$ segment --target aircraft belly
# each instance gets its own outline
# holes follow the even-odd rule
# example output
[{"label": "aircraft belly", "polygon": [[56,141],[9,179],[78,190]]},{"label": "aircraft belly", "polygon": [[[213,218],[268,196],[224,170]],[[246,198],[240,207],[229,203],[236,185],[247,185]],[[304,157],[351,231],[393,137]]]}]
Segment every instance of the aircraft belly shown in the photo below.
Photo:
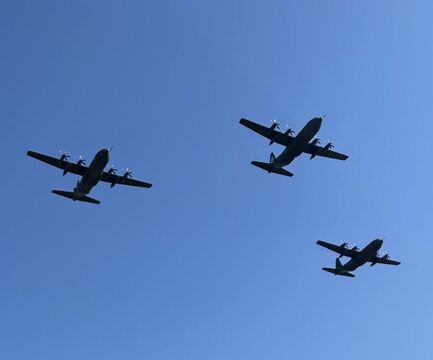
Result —
[{"label": "aircraft belly", "polygon": [[74,190],[75,194],[78,196],[83,196],[90,193],[91,190],[93,186],[89,185],[89,183],[83,178],[79,183],[77,187]]},{"label": "aircraft belly", "polygon": [[352,259],[344,265],[343,268],[344,271],[353,271],[357,269],[361,264],[360,264],[356,261]]},{"label": "aircraft belly", "polygon": [[86,173],[82,178],[77,188],[78,191],[84,194],[86,194],[90,193],[91,189],[98,183],[103,169],[103,167],[101,171],[100,166],[98,166],[92,167],[93,163],[91,165]]},{"label": "aircraft belly", "polygon": [[289,164],[297,157],[302,154],[302,150],[298,143],[294,142],[293,144],[286,148],[276,160],[274,165],[281,167],[285,166]]},{"label": "aircraft belly", "polygon": [[359,254],[358,256],[350,260],[345,266],[346,267],[347,267],[349,271],[352,271],[363,265],[369,260],[370,256],[369,254]]}]

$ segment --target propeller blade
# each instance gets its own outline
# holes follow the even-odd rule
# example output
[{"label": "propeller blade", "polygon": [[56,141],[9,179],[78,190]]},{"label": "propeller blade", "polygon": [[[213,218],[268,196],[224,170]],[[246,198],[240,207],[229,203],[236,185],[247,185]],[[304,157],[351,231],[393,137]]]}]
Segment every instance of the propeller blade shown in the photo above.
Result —
[{"label": "propeller blade", "polygon": [[123,179],[124,178],[128,178],[132,177],[132,171],[128,168],[124,169]]},{"label": "propeller blade", "polygon": [[295,132],[294,132],[292,128],[289,127],[289,125],[286,125],[287,129],[284,134],[287,135],[291,136],[294,135]]},{"label": "propeller blade", "polygon": [[70,158],[70,155],[68,155],[67,151],[66,151],[61,150],[59,151],[60,155],[59,159],[62,161],[67,161],[68,158]]},{"label": "propeller blade", "polygon": [[320,145],[321,143],[319,138],[314,138],[312,142],[313,145]]},{"label": "propeller blade", "polygon": [[116,174],[117,170],[114,165],[110,165],[112,166],[109,166],[109,168],[107,172],[109,174]]},{"label": "propeller blade", "polygon": [[272,123],[270,127],[271,130],[278,129],[280,128],[280,124],[277,123],[276,119],[272,119],[271,121]]},{"label": "propeller blade", "polygon": [[86,165],[86,161],[81,154],[77,159],[78,159],[76,164],[79,166],[84,165]]}]

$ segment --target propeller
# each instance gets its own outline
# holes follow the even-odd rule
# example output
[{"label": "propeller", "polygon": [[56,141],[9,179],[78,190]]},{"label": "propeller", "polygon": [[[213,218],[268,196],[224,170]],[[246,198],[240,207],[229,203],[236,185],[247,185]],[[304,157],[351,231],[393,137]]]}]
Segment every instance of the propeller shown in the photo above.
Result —
[{"label": "propeller", "polygon": [[361,250],[357,247],[359,246],[355,246],[350,250],[357,252],[359,252]]},{"label": "propeller", "polygon": [[311,143],[314,145],[320,145],[321,144],[320,139],[316,138],[314,138]]},{"label": "propeller", "polygon": [[[320,143],[321,145],[320,139],[316,137],[315,136],[311,143],[310,143],[313,147],[310,158],[310,160],[317,156],[322,150],[322,148],[320,148]],[[316,147],[317,146],[319,147]]]},{"label": "propeller", "polygon": [[379,258],[381,257],[378,251],[377,251],[372,262],[371,262],[370,266],[374,266],[376,263],[375,258]]},{"label": "propeller", "polygon": [[117,171],[117,169],[113,166],[115,165],[111,165],[108,170],[107,173],[107,174],[111,174],[115,175]]},{"label": "propeller", "polygon": [[[294,132],[288,125],[286,125],[287,129],[284,133],[283,135],[286,136],[291,136],[295,133]],[[279,124],[275,122],[275,119],[273,124],[272,124],[270,129],[272,130],[276,128],[280,129],[279,128]],[[269,145],[272,145],[275,141],[279,135],[278,133],[275,137],[270,140]]]},{"label": "propeller", "polygon": [[277,123],[276,119],[273,119],[271,120],[272,124],[270,127],[271,130],[279,129],[280,128],[280,124]]},{"label": "propeller", "polygon": [[80,166],[82,165],[86,165],[86,160],[80,155],[78,158],[76,165]]},{"label": "propeller", "polygon": [[285,135],[291,136],[294,135],[295,132],[294,132],[292,128],[289,127],[289,125],[286,125],[287,129],[284,134]]},{"label": "propeller", "polygon": [[[65,162],[69,160],[67,159],[71,157],[70,156],[67,152],[68,151],[60,150],[60,155],[59,159],[61,162],[65,161]],[[69,167],[72,165],[68,164],[67,164],[63,171],[63,176],[65,176],[68,172]]]},{"label": "propeller", "polygon": [[328,139],[327,138],[327,143],[324,147],[324,150],[330,150],[334,148],[334,146],[332,142]]},{"label": "propeller", "polygon": [[[343,251],[348,249],[348,243],[345,242],[340,245],[340,249],[343,250]],[[340,254],[339,258],[340,258],[344,256],[343,254],[344,253]]]},{"label": "propeller", "polygon": [[70,156],[67,152],[67,151],[60,150],[59,152],[60,154],[60,158],[59,156],[60,161],[67,161]]},{"label": "propeller", "polygon": [[[124,169],[124,172],[120,180],[118,177],[111,183],[110,188],[113,188],[116,184],[117,183],[121,183],[128,178],[132,177],[132,171],[128,168]],[[118,169],[114,169],[114,165],[112,165],[108,172],[108,173],[115,174],[117,170]]]},{"label": "propeller", "polygon": [[386,254],[382,256],[382,259],[386,260],[390,259],[390,258],[389,254]]},{"label": "propeller", "polygon": [[132,177],[132,171],[128,168],[127,167],[124,171],[124,173],[122,177],[124,179],[126,179]]},{"label": "propeller", "polygon": [[[114,166],[114,164],[112,164],[109,168],[107,172],[108,177],[110,175],[116,175],[117,170]],[[115,180],[111,183],[110,188],[113,188],[115,186],[117,179],[117,177],[115,177]]]}]

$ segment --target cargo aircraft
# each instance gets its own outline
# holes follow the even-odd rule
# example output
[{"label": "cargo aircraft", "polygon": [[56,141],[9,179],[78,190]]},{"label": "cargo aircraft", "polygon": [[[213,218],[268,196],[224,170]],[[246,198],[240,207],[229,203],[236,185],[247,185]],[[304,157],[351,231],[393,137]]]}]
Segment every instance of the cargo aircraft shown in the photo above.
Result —
[{"label": "cargo aircraft", "polygon": [[[350,272],[370,261],[370,267],[376,264],[399,265],[400,261],[391,260],[388,254],[380,256],[378,252],[383,244],[383,239],[376,239],[372,241],[365,247],[361,251],[356,245],[352,248],[348,248],[348,244],[344,243],[340,245],[331,244],[324,241],[318,240],[317,244],[326,248],[339,254],[336,260],[335,268],[322,268],[322,270],[332,273],[332,274],[350,277],[354,277],[356,276]],[[339,259],[344,256],[352,258],[344,266]]]},{"label": "cargo aircraft", "polygon": [[127,185],[146,188],[150,188],[153,184],[137,180],[131,178],[132,172],[127,170],[121,175],[117,175],[115,167],[110,167],[108,171],[104,171],[109,161],[109,156],[110,150],[106,149],[102,149],[97,152],[89,166],[86,167],[85,160],[80,158],[76,163],[68,161],[69,155],[63,152],[59,158],[53,157],[32,151],[28,151],[27,155],[63,170],[63,174],[72,173],[81,176],[81,179],[77,181],[77,185],[72,192],[60,190],[52,190],[52,193],[69,198],[75,201],[81,201],[90,203],[99,204],[100,201],[88,196],[92,188],[100,181],[110,183],[112,188],[117,184]]},{"label": "cargo aircraft", "polygon": [[284,133],[279,131],[279,124],[274,121],[270,127],[264,126],[244,118],[240,118],[240,123],[250,129],[269,139],[270,141],[269,145],[276,143],[285,146],[284,151],[277,157],[271,152],[269,163],[253,161],[250,163],[270,173],[274,173],[291,177],[294,175],[283,167],[289,164],[297,157],[303,153],[310,154],[310,160],[318,156],[341,160],[346,160],[348,156],[332,150],[333,144],[329,141],[324,147],[320,146],[320,140],[315,137],[320,129],[323,117],[315,117],[307,123],[301,131],[295,137],[293,129],[288,128]]}]

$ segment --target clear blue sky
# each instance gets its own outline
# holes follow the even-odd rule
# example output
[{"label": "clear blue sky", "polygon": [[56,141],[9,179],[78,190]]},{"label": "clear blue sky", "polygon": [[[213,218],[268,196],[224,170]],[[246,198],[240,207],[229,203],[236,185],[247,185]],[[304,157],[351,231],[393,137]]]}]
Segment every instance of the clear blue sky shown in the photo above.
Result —
[{"label": "clear blue sky", "polygon": [[[433,180],[431,149],[432,123],[433,6],[430,1],[87,1],[28,1],[3,1],[0,5],[0,97],[2,234],[0,240],[0,358],[10,360],[121,360],[340,359],[426,359],[432,357],[433,316],[430,261],[433,253],[431,184]],[[241,116],[265,123],[274,118],[298,131],[311,117],[326,114],[319,137],[332,139],[337,149],[351,155],[347,162],[302,157],[287,168],[296,174],[292,179],[264,173],[248,164],[251,160],[267,160],[270,152],[283,150],[237,124]],[[29,149],[55,155],[61,148],[90,159],[99,148],[114,146],[112,162],[119,168],[131,167],[136,177],[155,184],[151,190],[99,185],[91,194],[103,203],[99,206],[73,202],[51,194],[51,189],[72,189],[78,179],[24,156]],[[319,269],[333,265],[335,256],[314,244],[317,239],[363,246],[376,237],[386,236],[383,250],[403,262],[400,267],[375,266],[358,269],[356,279],[334,277]]]}]

